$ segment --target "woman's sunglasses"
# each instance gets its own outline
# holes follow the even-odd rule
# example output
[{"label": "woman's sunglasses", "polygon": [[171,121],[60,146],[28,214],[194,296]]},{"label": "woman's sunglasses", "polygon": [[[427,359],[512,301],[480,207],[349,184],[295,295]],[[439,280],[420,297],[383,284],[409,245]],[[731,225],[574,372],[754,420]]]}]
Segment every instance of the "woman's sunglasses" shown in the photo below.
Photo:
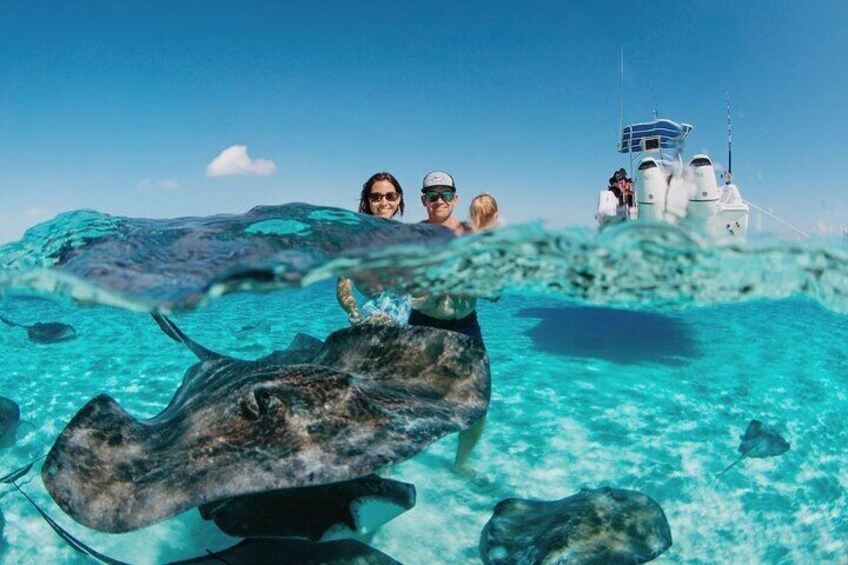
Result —
[{"label": "woman's sunglasses", "polygon": [[374,192],[368,194],[368,198],[370,202],[375,203],[380,202],[384,197],[389,202],[395,202],[400,198],[400,194],[398,192],[378,193],[372,193]]},{"label": "woman's sunglasses", "polygon": [[451,191],[430,191],[423,194],[426,202],[430,203],[434,203],[440,198],[446,203],[450,203],[456,196],[455,192]]}]

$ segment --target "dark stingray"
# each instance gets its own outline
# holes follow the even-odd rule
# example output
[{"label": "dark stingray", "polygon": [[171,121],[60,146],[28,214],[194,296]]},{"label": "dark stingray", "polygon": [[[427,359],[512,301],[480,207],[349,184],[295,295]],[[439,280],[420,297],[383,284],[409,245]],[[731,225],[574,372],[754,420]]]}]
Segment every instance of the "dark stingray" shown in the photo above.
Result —
[{"label": "dark stingray", "polygon": [[103,532],[123,532],[141,528],[198,505],[243,494],[339,482],[366,475],[386,466],[412,457],[440,437],[469,427],[486,413],[490,392],[489,365],[482,344],[461,334],[420,327],[362,325],[334,332],[315,355],[307,348],[273,354],[252,362],[220,356],[191,341],[166,319],[158,319],[169,335],[184,342],[202,361],[189,369],[169,405],[156,417],[142,421],[132,418],[108,395],[99,395],[81,409],[57,438],[41,471],[44,484],[55,501],[76,521]]},{"label": "dark stingray", "polygon": [[15,443],[18,429],[20,425],[20,408],[16,402],[8,398],[0,396],[0,447],[5,448],[11,447]]},{"label": "dark stingray", "polygon": [[260,320],[254,324],[244,325],[238,328],[231,328],[230,331],[236,337],[240,339],[244,338],[250,335],[267,335],[270,331],[271,327],[269,322],[266,320]]},{"label": "dark stingray", "polygon": [[47,322],[43,323],[39,322],[32,325],[26,325],[17,323],[0,316],[0,321],[11,327],[18,327],[26,329],[29,340],[36,343],[46,344],[67,341],[77,338],[77,334],[74,328],[70,325],[59,322]]},{"label": "dark stingray", "polygon": [[637,564],[653,560],[672,545],[670,528],[664,513],[658,504],[646,495],[635,491],[608,488],[582,489],[579,493],[557,501],[537,501],[518,499],[507,499],[498,503],[491,518],[482,531],[479,548],[481,557],[486,565],[569,563],[575,565],[602,564]]},{"label": "dark stingray", "polygon": [[209,555],[182,561],[174,562],[168,565],[219,565],[223,564],[238,565],[400,565],[400,563],[376,549],[354,540],[341,540],[319,543],[289,539],[265,539],[257,538],[245,540],[226,550],[218,552],[208,552]]},{"label": "dark stingray", "polygon": [[[88,210],[69,212],[26,232],[23,240],[0,249],[0,289],[5,283],[11,288],[30,288],[33,277],[25,272],[34,268],[42,269],[39,280],[56,278],[51,291],[79,299],[144,311],[173,312],[193,309],[207,297],[238,290],[272,289],[302,285],[308,273],[342,257],[346,260],[385,254],[387,249],[408,245],[421,246],[426,257],[431,254],[430,249],[441,250],[453,236],[450,231],[426,224],[405,224],[345,210],[297,203],[275,206],[257,206],[246,213],[156,220],[110,216]],[[406,252],[398,247],[398,253],[405,256]]]},{"label": "dark stingray", "polygon": [[758,420],[755,419],[750,421],[745,433],[741,438],[742,440],[738,448],[741,456],[732,463],[719,474],[720,477],[731,468],[746,458],[764,458],[773,457],[781,455],[790,449],[790,444],[776,431],[772,428],[765,426]]},{"label": "dark stingray", "polygon": [[302,537],[316,542],[371,534],[379,527],[415,505],[416,492],[414,485],[372,475],[353,480],[318,486],[278,490],[241,496],[200,506],[202,518],[213,521],[223,532],[236,537]]}]

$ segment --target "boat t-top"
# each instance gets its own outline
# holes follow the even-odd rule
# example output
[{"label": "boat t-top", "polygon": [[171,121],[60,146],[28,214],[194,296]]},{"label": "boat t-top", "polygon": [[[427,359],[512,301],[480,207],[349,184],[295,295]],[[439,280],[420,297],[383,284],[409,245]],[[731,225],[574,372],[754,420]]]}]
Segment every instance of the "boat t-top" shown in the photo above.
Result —
[{"label": "boat t-top", "polygon": [[688,227],[709,237],[721,240],[745,238],[748,227],[749,206],[742,198],[737,187],[732,182],[729,162],[728,171],[723,175],[725,183],[719,186],[712,161],[708,155],[700,154],[693,156],[685,167],[682,155],[685,141],[694,129],[692,125],[665,119],[656,119],[649,122],[636,123],[622,128],[618,152],[629,156],[631,172],[636,164],[633,182],[624,175],[624,182],[615,183],[616,177],[611,179],[611,187],[600,192],[596,217],[602,227],[614,223],[637,219],[654,219]]}]

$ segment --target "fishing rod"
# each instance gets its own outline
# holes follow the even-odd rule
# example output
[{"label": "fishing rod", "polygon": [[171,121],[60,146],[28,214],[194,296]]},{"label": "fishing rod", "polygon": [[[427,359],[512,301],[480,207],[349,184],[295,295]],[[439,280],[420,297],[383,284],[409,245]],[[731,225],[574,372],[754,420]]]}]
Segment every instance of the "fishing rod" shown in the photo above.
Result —
[{"label": "fishing rod", "polygon": [[620,77],[620,112],[618,134],[620,136],[623,128],[624,97],[624,62],[623,45],[620,49],[620,63],[619,67]]},{"label": "fishing rod", "polygon": [[725,175],[725,184],[730,184],[732,179],[732,140],[731,117],[730,95],[728,91],[727,98],[727,125],[728,147],[728,166]]},{"label": "fishing rod", "polygon": [[746,204],[771,218],[785,225],[797,233],[806,238],[811,238],[811,235],[794,225],[780,217],[774,214],[755,204],[749,200],[743,199]]}]

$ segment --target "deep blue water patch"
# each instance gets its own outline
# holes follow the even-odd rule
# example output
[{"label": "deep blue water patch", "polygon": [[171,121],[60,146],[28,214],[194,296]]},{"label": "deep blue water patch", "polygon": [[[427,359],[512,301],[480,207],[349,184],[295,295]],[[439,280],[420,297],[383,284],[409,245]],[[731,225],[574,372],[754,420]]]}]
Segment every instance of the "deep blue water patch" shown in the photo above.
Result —
[{"label": "deep blue water patch", "polygon": [[603,359],[619,363],[653,362],[679,365],[700,354],[689,324],[679,318],[651,312],[638,312],[606,308],[569,306],[556,308],[531,308],[520,311],[518,316],[539,319],[539,324],[527,332],[539,350],[557,355]]}]

